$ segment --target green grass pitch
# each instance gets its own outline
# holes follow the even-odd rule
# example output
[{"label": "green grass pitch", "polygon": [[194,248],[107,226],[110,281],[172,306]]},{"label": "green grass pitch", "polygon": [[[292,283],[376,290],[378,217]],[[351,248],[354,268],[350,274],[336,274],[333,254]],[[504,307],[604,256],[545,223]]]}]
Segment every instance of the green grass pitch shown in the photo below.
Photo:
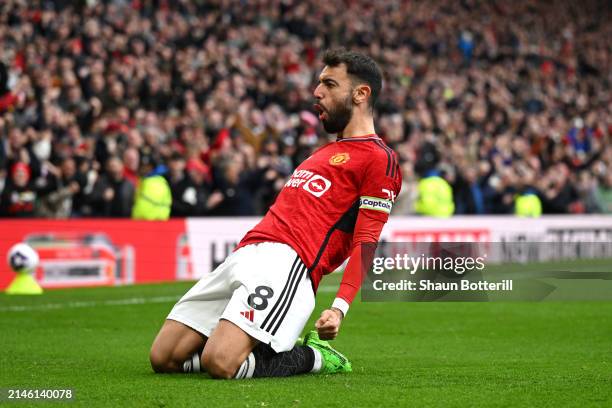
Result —
[{"label": "green grass pitch", "polygon": [[[72,388],[76,394],[69,406],[215,407],[305,407],[458,406],[551,406],[612,406],[612,301],[530,303],[524,302],[490,303],[354,303],[334,345],[352,360],[354,372],[346,375],[307,375],[293,378],[217,381],[202,375],[154,375],[148,363],[149,347],[164,318],[177,298],[190,287],[190,282],[113,288],[80,289],[47,291],[43,296],[27,297],[0,296],[0,388]],[[332,276],[322,282],[323,291],[318,296],[316,310],[306,329],[312,328],[314,319],[332,301],[339,276]],[[45,404],[21,402],[13,406],[50,406]]]}]

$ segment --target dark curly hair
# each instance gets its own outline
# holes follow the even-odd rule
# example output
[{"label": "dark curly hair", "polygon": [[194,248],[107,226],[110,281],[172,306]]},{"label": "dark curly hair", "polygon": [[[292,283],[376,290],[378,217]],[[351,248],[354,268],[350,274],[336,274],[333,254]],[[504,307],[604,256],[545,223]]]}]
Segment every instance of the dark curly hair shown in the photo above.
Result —
[{"label": "dark curly hair", "polygon": [[362,53],[341,49],[333,49],[325,52],[323,56],[323,61],[325,65],[332,67],[336,67],[343,63],[346,66],[347,72],[354,83],[366,83],[371,89],[371,95],[368,102],[370,109],[374,108],[382,87],[382,71],[376,62],[370,57]]}]

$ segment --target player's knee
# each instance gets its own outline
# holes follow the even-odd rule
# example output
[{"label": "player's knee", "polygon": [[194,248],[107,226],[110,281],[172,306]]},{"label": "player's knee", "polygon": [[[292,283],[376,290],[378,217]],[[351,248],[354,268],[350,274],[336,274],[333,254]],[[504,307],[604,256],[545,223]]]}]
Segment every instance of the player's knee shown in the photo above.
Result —
[{"label": "player's knee", "polygon": [[166,364],[167,359],[164,354],[152,347],[149,357],[151,366],[154,372],[161,373],[165,372]]},{"label": "player's knee", "polygon": [[166,373],[175,371],[175,365],[172,359],[170,354],[164,351],[157,347],[152,347],[149,358],[153,371],[157,373]]},{"label": "player's knee", "polygon": [[221,352],[207,353],[206,351],[202,357],[202,363],[205,369],[213,378],[222,379],[230,379],[234,377],[241,363],[236,363],[233,357],[225,353]]}]

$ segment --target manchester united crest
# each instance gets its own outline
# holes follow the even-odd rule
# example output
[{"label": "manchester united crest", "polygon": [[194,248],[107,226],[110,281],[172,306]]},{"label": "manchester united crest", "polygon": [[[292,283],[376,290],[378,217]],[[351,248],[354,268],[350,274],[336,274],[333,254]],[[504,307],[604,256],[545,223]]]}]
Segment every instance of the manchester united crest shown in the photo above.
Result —
[{"label": "manchester united crest", "polygon": [[335,165],[335,166],[344,164],[350,160],[350,158],[349,153],[343,152],[345,153],[338,153],[332,156],[329,160],[330,165]]}]

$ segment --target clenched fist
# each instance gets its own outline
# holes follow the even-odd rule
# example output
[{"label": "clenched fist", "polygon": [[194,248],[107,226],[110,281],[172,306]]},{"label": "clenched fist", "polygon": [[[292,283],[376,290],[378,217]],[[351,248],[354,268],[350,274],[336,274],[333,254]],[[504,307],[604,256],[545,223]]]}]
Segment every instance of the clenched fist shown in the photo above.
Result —
[{"label": "clenched fist", "polygon": [[334,308],[324,310],[321,314],[320,318],[316,321],[315,326],[318,332],[320,339],[325,340],[332,340],[337,337],[340,325],[343,318],[343,314],[341,310]]}]

